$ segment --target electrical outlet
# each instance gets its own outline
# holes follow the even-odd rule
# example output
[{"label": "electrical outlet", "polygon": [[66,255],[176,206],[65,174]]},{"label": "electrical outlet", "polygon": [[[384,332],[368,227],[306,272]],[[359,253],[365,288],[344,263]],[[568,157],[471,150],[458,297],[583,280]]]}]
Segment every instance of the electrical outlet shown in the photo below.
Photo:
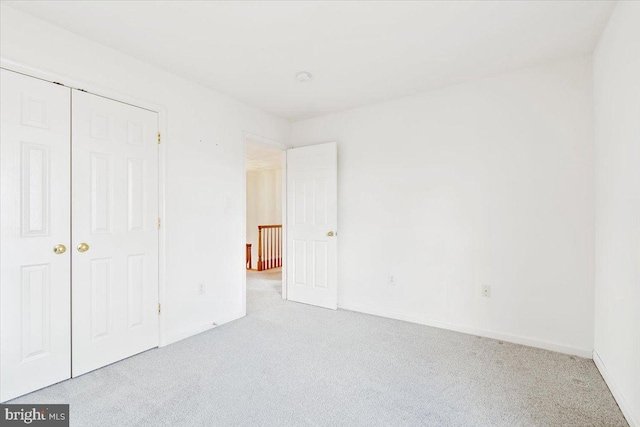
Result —
[{"label": "electrical outlet", "polygon": [[393,275],[389,275],[388,278],[388,283],[390,286],[394,286],[396,285],[395,278]]},{"label": "electrical outlet", "polygon": [[198,286],[198,293],[201,295],[205,293],[205,284],[203,283],[199,283]]},{"label": "electrical outlet", "polygon": [[491,287],[488,285],[483,285],[482,288],[482,296],[485,297],[490,297],[491,295]]}]

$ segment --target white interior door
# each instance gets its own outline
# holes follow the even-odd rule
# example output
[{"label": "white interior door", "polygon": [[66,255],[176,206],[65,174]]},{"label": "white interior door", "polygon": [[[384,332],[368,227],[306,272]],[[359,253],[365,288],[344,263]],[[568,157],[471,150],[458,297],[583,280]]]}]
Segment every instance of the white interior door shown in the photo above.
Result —
[{"label": "white interior door", "polygon": [[0,191],[0,386],[0,401],[5,401],[60,381],[70,377],[70,252],[61,248],[70,246],[70,89],[51,83],[2,69],[0,77]]},{"label": "white interior door", "polygon": [[290,300],[333,309],[337,308],[337,152],[336,143],[327,143],[287,150],[287,298]]},{"label": "white interior door", "polygon": [[72,332],[72,373],[74,377],[154,347],[158,345],[158,226],[157,113],[87,93],[72,90],[72,242]]}]

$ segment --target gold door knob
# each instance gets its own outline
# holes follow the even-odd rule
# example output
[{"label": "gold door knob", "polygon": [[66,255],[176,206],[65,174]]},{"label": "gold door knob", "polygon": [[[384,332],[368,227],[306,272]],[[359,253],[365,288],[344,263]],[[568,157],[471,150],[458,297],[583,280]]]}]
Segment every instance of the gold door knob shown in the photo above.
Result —
[{"label": "gold door knob", "polygon": [[83,242],[84,243],[80,243],[77,247],[78,252],[85,252],[89,250],[90,248],[90,246],[88,244]]},{"label": "gold door knob", "polygon": [[66,252],[66,246],[62,244],[58,244],[53,248],[53,252],[56,254],[62,254]]},{"label": "gold door knob", "polygon": [[331,237],[334,236],[334,232],[333,231],[329,231],[327,234],[327,236]]}]

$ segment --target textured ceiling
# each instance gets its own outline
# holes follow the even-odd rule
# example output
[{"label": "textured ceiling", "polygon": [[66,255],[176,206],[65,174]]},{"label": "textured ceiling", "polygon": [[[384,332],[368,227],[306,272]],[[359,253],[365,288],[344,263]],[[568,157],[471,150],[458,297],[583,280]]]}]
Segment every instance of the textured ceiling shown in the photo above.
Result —
[{"label": "textured ceiling", "polygon": [[282,151],[254,141],[247,141],[246,162],[247,170],[257,170],[280,169],[282,168]]}]

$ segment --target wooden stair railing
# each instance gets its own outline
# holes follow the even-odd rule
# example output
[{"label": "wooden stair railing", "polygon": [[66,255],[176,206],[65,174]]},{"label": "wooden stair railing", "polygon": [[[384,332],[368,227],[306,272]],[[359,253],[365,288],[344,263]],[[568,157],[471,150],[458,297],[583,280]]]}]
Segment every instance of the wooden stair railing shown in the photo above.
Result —
[{"label": "wooden stair railing", "polygon": [[281,267],[282,265],[282,225],[262,225],[258,227],[258,271]]},{"label": "wooden stair railing", "polygon": [[246,269],[252,269],[252,256],[251,251],[252,253],[251,247],[252,249],[252,244],[248,243],[246,245],[246,250],[245,254],[246,260]]}]

